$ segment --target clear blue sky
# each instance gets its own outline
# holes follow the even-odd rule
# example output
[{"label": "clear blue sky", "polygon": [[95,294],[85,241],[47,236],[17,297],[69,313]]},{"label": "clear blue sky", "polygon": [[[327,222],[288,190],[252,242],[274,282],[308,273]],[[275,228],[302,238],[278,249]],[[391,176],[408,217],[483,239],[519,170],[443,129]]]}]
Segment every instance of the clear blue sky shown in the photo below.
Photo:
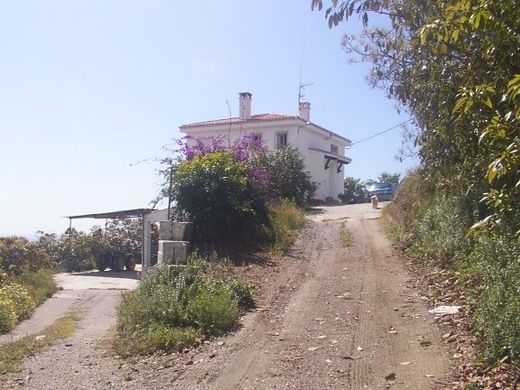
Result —
[{"label": "clear blue sky", "polygon": [[[239,91],[250,91],[253,95],[252,113],[297,113],[297,99],[302,51],[305,45],[303,83],[315,83],[306,88],[306,99],[312,103],[311,120],[355,141],[392,126],[408,118],[396,113],[393,102],[386,99],[383,91],[370,89],[365,82],[367,65],[349,65],[339,43],[347,25],[329,30],[323,13],[310,12],[310,0],[216,1],[46,0],[0,1],[0,129],[1,139],[0,166],[0,235],[15,234],[31,236],[38,230],[61,233],[68,225],[65,215],[147,207],[158,191],[157,163],[153,160],[162,156],[161,146],[179,136],[178,126],[185,123],[228,117],[227,99],[233,115],[237,114]],[[347,175],[364,179],[375,178],[383,171],[405,172],[414,162],[399,163],[394,157],[400,146],[400,130],[396,129],[347,151],[353,162],[347,168]],[[131,164],[144,159],[151,159],[140,164]]]}]

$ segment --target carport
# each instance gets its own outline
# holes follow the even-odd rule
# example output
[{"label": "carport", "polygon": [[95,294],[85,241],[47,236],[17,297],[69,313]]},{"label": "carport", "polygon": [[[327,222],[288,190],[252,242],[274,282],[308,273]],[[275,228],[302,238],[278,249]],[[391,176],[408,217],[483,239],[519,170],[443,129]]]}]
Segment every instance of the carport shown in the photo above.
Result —
[{"label": "carport", "polygon": [[79,215],[68,216],[65,218],[69,218],[69,229],[72,229],[72,220],[89,218],[94,219],[114,219],[137,218],[142,218],[142,228],[141,249],[142,267],[143,273],[146,273],[147,269],[151,264],[151,224],[168,219],[168,209],[163,209],[159,210],[150,208],[139,208],[137,209],[133,209],[99,213],[95,213]]}]

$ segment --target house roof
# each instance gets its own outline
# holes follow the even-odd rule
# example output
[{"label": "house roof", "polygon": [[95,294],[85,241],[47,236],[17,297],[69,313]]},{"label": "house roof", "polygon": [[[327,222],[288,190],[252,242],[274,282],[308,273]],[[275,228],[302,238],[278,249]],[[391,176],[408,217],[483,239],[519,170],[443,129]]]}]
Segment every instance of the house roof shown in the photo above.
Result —
[{"label": "house roof", "polygon": [[191,123],[182,125],[179,127],[181,130],[204,127],[210,127],[228,125],[226,126],[235,125],[239,125],[276,121],[295,120],[299,120],[315,127],[322,131],[326,132],[343,140],[350,144],[351,140],[311,122],[307,121],[300,116],[294,115],[271,113],[265,113],[263,114],[251,115],[251,119],[242,119],[239,117],[235,117],[199,122]]},{"label": "house roof", "polygon": [[186,128],[202,127],[206,127],[218,125],[223,125],[247,123],[252,123],[268,121],[275,121],[293,119],[298,119],[298,116],[282,114],[275,114],[267,113],[265,114],[252,115],[250,119],[241,119],[240,117],[236,117],[221,119],[199,122],[191,123],[180,126],[181,129]]}]

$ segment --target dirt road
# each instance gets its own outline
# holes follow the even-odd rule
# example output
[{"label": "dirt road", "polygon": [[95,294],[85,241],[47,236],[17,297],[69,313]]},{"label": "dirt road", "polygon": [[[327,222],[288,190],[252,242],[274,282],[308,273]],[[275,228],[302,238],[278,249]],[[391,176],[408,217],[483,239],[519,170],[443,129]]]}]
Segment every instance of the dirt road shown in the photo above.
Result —
[{"label": "dirt road", "polygon": [[[382,388],[411,389],[427,389],[436,387],[436,381],[443,378],[448,370],[449,360],[431,316],[427,312],[418,292],[407,287],[408,273],[401,258],[393,251],[378,222],[379,213],[365,205],[326,208],[324,213],[313,217],[314,222],[298,243],[292,255],[294,260],[276,278],[261,310],[245,319],[242,330],[230,338],[214,358],[201,357],[202,362],[187,369],[171,384],[172,388],[209,389],[378,389]],[[344,248],[339,241],[343,222],[354,238],[351,248]]]},{"label": "dirt road", "polygon": [[[74,336],[80,347],[74,354],[84,357],[85,364],[73,366],[76,371],[72,372],[53,360],[62,360],[67,349],[60,346],[29,361],[20,377],[26,387],[44,389],[102,389],[106,388],[137,389],[294,389],[436,389],[448,371],[449,359],[436,327],[418,291],[414,290],[405,263],[392,249],[379,224],[379,212],[365,205],[324,208],[322,213],[311,216],[311,222],[289,255],[268,266],[249,269],[264,279],[257,309],[243,317],[241,329],[226,337],[207,342],[192,350],[166,356],[142,358],[133,365],[119,363],[92,347],[92,335],[87,336],[87,350],[81,347],[82,337]],[[348,229],[352,235],[352,246],[344,248],[340,239],[340,229]],[[46,372],[36,382],[35,373]],[[79,360],[65,354],[65,359]],[[23,378],[32,372],[29,381]]]}]

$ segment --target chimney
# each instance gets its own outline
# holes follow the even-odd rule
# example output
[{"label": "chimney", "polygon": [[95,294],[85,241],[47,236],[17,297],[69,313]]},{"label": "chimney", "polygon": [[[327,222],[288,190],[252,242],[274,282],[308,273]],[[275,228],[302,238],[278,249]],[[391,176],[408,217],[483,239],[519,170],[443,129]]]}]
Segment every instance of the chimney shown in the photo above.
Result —
[{"label": "chimney", "polygon": [[299,105],[299,116],[304,120],[308,122],[309,120],[310,122],[310,103],[308,102],[300,102]]},{"label": "chimney", "polygon": [[239,95],[239,115],[241,120],[247,120],[251,118],[251,106],[252,94],[248,92],[240,92]]}]

